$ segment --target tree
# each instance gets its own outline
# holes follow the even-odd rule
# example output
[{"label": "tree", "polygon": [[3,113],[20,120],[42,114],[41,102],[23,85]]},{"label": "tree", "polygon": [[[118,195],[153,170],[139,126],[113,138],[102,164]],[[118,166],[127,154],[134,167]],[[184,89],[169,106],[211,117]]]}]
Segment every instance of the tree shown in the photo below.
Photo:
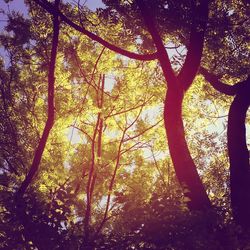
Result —
[{"label": "tree", "polygon": [[201,72],[205,77],[205,79],[211,83],[214,88],[224,94],[235,96],[235,97],[230,107],[228,121],[227,139],[228,141],[228,152],[230,163],[230,177],[231,199],[231,204],[235,221],[244,228],[248,228],[250,221],[250,215],[249,213],[250,209],[249,201],[250,203],[249,190],[250,187],[249,182],[249,171],[250,167],[249,162],[249,153],[246,140],[246,130],[245,123],[247,111],[250,105],[249,86],[250,86],[249,77],[245,80],[232,86],[223,83],[215,76],[207,71],[206,69],[202,68]]},{"label": "tree", "polygon": [[[194,1],[133,1],[105,1],[107,7],[93,11],[79,4],[60,4],[60,11],[56,11],[53,3],[46,1],[27,1],[30,15],[25,18],[13,13],[8,15],[7,31],[0,36],[2,45],[9,54],[10,66],[2,61],[1,74],[1,97],[0,104],[3,120],[0,127],[1,147],[0,188],[1,192],[0,215],[0,244],[1,248],[76,249],[94,248],[179,249],[194,249],[212,246],[217,249],[247,247],[249,239],[231,223],[227,161],[225,152],[226,142],[222,126],[217,124],[216,119],[222,119],[219,113],[225,111],[230,99],[217,93],[199,76],[193,79],[199,67],[202,53],[202,65],[225,76],[225,81],[231,77],[244,79],[247,69],[246,57],[247,53],[245,35],[239,35],[236,40],[224,39],[223,26],[235,36],[241,31],[229,22],[237,18],[227,13],[230,9],[242,16],[239,21],[245,30],[244,9],[231,3],[227,5],[222,1],[210,2],[208,20],[197,18],[194,11],[201,8],[206,12],[205,2],[196,6]],[[51,14],[60,18],[60,38],[58,42],[54,76],[54,122],[39,164],[32,182],[23,196],[22,202],[16,203],[15,194],[28,172],[33,159],[33,149],[37,147],[47,119],[47,77],[51,55],[53,32]],[[207,198],[208,203],[198,197],[190,176],[182,164],[185,153],[189,158],[188,165],[200,186],[199,192]],[[243,55],[230,57],[231,41],[235,41]],[[193,189],[182,183],[181,188],[175,176],[176,166],[179,180],[184,179]],[[170,152],[166,150],[165,127],[172,128],[167,130]],[[224,64],[216,65],[222,51]],[[221,131],[213,129],[211,125],[214,121]],[[211,211],[206,211],[210,206],[209,198],[215,208]],[[118,52],[135,59],[121,57]],[[239,61],[242,68],[232,66]],[[29,39],[21,38],[27,32]],[[178,122],[177,126],[169,121]],[[162,114],[165,106],[165,118]],[[172,166],[171,157],[175,159]],[[105,46],[114,50],[110,51]]]},{"label": "tree", "polygon": [[[222,95],[216,99],[220,100],[226,98],[230,100],[227,96],[235,96],[233,102],[231,103],[228,115],[227,134],[227,143],[230,166],[230,190],[231,206],[234,218],[237,223],[245,228],[249,222],[249,217],[248,212],[244,211],[248,205],[248,200],[247,195],[242,195],[249,189],[246,179],[249,166],[249,155],[247,146],[245,122],[247,112],[249,105],[247,99],[247,80],[240,82],[243,79],[248,77],[249,73],[249,62],[248,64],[249,51],[247,38],[249,34],[248,21],[249,13],[248,8],[250,3],[238,1],[236,2],[231,2],[228,6],[221,4],[221,9],[213,19],[215,24],[221,22],[223,26],[209,30],[209,33],[213,31],[215,35],[210,37],[207,48],[205,52],[206,58],[203,63],[204,67],[199,71],[204,75],[206,80],[211,83],[215,90],[219,91]],[[242,167],[246,172],[239,178]],[[219,108],[222,108],[223,104],[221,102]],[[243,202],[243,196],[247,199]],[[226,81],[229,85],[222,83]],[[209,53],[213,51],[218,53]],[[232,87],[230,84],[235,83]],[[244,87],[246,92],[243,92]],[[212,38],[214,41],[210,42]]]},{"label": "tree", "polygon": [[[199,66],[202,54],[204,36],[208,12],[208,2],[206,1],[200,5],[194,6],[191,12],[193,17],[188,52],[184,65],[177,78],[175,77],[169,58],[163,44],[163,42],[155,26],[153,17],[148,17],[149,14],[146,5],[141,1],[136,1],[139,7],[143,17],[146,27],[151,35],[157,51],[156,55],[159,61],[163,71],[165,79],[169,85],[167,95],[165,101],[165,112],[164,110],[165,123],[172,160],[173,160],[177,176],[182,186],[188,190],[186,194],[190,199],[190,208],[196,210],[203,210],[211,206],[207,195],[198,175],[195,164],[194,164],[187,147],[181,115],[183,92],[187,90],[193,81]],[[46,1],[35,1],[49,12],[52,13],[58,13],[62,20],[72,27],[93,39],[99,42],[108,48],[131,58],[145,60],[152,59],[152,56],[138,56],[133,53],[128,52],[111,45],[99,37],[73,22],[61,13],[59,13]],[[201,15],[205,18],[197,18],[197,15]],[[183,87],[179,87],[181,81],[184,86]],[[179,155],[183,155],[183,159],[180,159]],[[185,171],[183,170],[183,166],[185,166]],[[192,68],[190,65],[192,60]]]},{"label": "tree", "polygon": [[[187,195],[190,199],[189,208],[195,210],[201,210],[209,208],[210,204],[208,197],[198,175],[195,164],[194,164],[189,152],[185,139],[185,134],[181,116],[182,104],[184,93],[189,87],[193,81],[199,66],[202,54],[203,42],[208,12],[208,2],[205,1],[193,10],[192,28],[190,34],[190,38],[188,50],[184,65],[179,74],[178,77],[175,77],[167,54],[162,41],[153,22],[153,17],[150,17],[149,12],[142,1],[138,1],[145,23],[151,35],[157,49],[160,63],[163,70],[164,76],[167,82],[168,86],[165,102],[164,113],[164,117],[170,152],[178,179],[183,187],[188,189]],[[202,15],[204,19],[198,18],[197,15]],[[179,155],[183,155],[181,160]]]}]

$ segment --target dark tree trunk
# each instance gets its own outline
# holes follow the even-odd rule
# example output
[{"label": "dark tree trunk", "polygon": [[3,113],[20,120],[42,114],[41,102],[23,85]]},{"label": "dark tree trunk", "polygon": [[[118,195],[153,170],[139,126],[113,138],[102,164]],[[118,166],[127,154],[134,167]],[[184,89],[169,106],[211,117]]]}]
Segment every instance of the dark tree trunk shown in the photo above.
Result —
[{"label": "dark tree trunk", "polygon": [[184,96],[184,92],[176,88],[174,89],[168,89],[166,95],[164,111],[164,117],[165,125],[170,153],[173,163],[177,177],[181,185],[184,189],[185,196],[189,198],[188,207],[192,210],[205,210],[211,206],[209,199],[200,178],[195,165],[190,154],[185,138],[185,134],[184,129],[182,118],[182,103]]},{"label": "dark tree trunk", "polygon": [[[57,51],[59,36],[59,24],[60,24],[59,20],[58,15],[55,14],[53,18],[53,31],[52,46],[49,66],[48,79],[48,101],[47,116],[47,120],[40,140],[36,150],[34,156],[31,166],[28,173],[26,177],[22,183],[17,193],[18,196],[22,197],[28,187],[37,173],[38,172],[40,163],[49,135],[54,123],[54,118],[55,114],[54,107],[54,95],[55,73],[56,59]],[[61,0],[55,0],[54,6],[57,10]]]},{"label": "dark tree trunk", "polygon": [[208,14],[208,7],[209,1],[201,1],[193,10],[192,23],[189,40],[188,50],[184,64],[178,76],[176,76],[172,68],[164,43],[159,34],[155,20],[147,6],[143,0],[136,0],[139,7],[146,26],[157,49],[157,54],[168,88],[165,100],[164,117],[169,149],[176,174],[181,186],[184,190],[185,196],[189,198],[188,206],[190,210],[198,210],[203,211],[211,206],[210,201],[201,181],[198,173],[187,146],[182,118],[182,103],[185,93],[191,85],[195,77],[200,64],[204,43],[204,37]]},{"label": "dark tree trunk", "polygon": [[249,152],[247,147],[246,136],[246,132],[245,121],[248,108],[250,104],[250,81],[246,81],[239,85],[239,89],[231,105],[229,113],[228,124],[228,129],[227,133],[228,139],[228,151],[230,162],[230,174],[231,196],[231,206],[233,211],[233,215],[236,222],[241,226],[250,228],[250,175],[249,156]]},{"label": "dark tree trunk", "polygon": [[201,68],[200,71],[216,90],[227,95],[231,95],[235,97],[230,107],[228,121],[227,138],[228,136],[228,152],[230,163],[230,174],[231,206],[235,222],[245,228],[250,229],[250,174],[249,153],[246,140],[246,129],[245,124],[246,116],[250,103],[250,77],[248,76],[247,80],[236,84],[232,86],[221,82],[217,76],[210,73],[204,68]]}]

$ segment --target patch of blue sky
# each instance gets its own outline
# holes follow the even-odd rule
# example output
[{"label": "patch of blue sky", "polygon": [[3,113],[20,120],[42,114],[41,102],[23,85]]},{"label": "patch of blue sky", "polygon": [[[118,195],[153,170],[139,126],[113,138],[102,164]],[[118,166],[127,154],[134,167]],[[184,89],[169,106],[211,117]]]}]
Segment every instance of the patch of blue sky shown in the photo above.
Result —
[{"label": "patch of blue sky", "polygon": [[111,92],[116,82],[114,75],[110,74],[106,74],[108,75],[105,75],[105,91],[110,92]]}]

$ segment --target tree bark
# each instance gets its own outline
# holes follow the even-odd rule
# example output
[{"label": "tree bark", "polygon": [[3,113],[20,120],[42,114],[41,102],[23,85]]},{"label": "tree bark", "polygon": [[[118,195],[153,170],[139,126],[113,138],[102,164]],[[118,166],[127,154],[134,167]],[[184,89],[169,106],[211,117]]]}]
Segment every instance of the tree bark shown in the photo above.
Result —
[{"label": "tree bark", "polygon": [[247,80],[235,84],[231,86],[221,82],[217,76],[208,72],[205,68],[201,68],[200,73],[204,75],[205,79],[210,82],[213,87],[220,92],[228,95],[235,96],[235,97],[230,107],[228,118],[227,138],[228,140],[228,153],[230,164],[230,176],[231,206],[235,222],[245,228],[250,228],[250,174],[249,153],[246,138],[246,130],[245,123],[247,111],[250,105],[250,77],[248,76]]},{"label": "tree bark", "polygon": [[228,121],[228,128],[227,132],[228,142],[228,151],[230,163],[230,175],[231,197],[231,205],[235,221],[244,228],[250,228],[250,172],[249,157],[249,153],[246,140],[246,131],[245,122],[247,111],[249,107],[250,103],[250,81],[248,80],[239,86],[239,89],[230,107]]},{"label": "tree bark", "polygon": [[177,89],[168,89],[166,94],[164,110],[164,119],[170,153],[173,163],[177,177],[184,191],[185,196],[189,198],[189,200],[187,204],[190,210],[198,210],[203,211],[211,206],[210,201],[207,195],[198,173],[195,165],[189,151],[187,143],[185,139],[185,134],[182,117],[182,104],[184,96],[184,91]]},{"label": "tree bark", "polygon": [[168,87],[164,104],[164,118],[169,150],[177,177],[184,191],[184,195],[189,198],[189,202],[187,204],[190,210],[198,210],[203,211],[211,207],[210,201],[201,181],[195,165],[190,154],[185,137],[182,115],[182,104],[185,92],[191,86],[200,65],[204,43],[204,37],[208,14],[208,7],[209,1],[200,1],[202,2],[193,9],[193,21],[191,30],[187,55],[183,66],[178,76],[175,76],[172,66],[163,42],[160,36],[155,23],[154,18],[149,10],[143,0],[136,0],[139,7],[146,26],[157,49],[159,61]]}]

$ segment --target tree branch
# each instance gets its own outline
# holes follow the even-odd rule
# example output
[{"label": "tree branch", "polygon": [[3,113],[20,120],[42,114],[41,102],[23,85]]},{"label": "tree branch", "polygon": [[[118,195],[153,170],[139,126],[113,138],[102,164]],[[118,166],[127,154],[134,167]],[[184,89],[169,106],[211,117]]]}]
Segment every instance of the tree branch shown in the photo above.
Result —
[{"label": "tree branch", "polygon": [[208,72],[204,67],[201,67],[199,71],[205,78],[214,88],[215,89],[220,92],[227,95],[234,96],[236,94],[237,90],[237,84],[232,86],[226,84],[220,81],[218,76],[217,78],[217,76],[213,74]]},{"label": "tree branch", "polygon": [[162,68],[164,76],[168,84],[168,87],[171,83],[171,85],[176,82],[176,77],[172,68],[171,63],[169,57],[162,40],[157,30],[155,23],[154,18],[151,14],[150,10],[147,7],[143,0],[136,0],[136,2],[140,10],[145,24],[151,36],[157,50],[157,52],[158,58]]},{"label": "tree branch", "polygon": [[189,45],[187,49],[188,50],[184,64],[178,76],[178,80],[183,86],[184,90],[188,89],[192,83],[196,75],[199,68],[203,50],[204,42],[204,37],[206,29],[207,22],[208,16],[208,9],[209,1],[207,0],[201,0],[199,6],[195,7],[192,26],[191,32],[190,34]]},{"label": "tree branch", "polygon": [[63,22],[64,22],[76,30],[87,36],[91,39],[101,44],[107,48],[115,52],[132,59],[147,61],[154,60],[157,58],[157,53],[149,54],[139,54],[125,50],[110,43],[102,38],[80,26],[72,21],[62,13],[54,8],[54,6],[46,0],[34,0],[34,1],[49,13],[53,15],[57,14]]},{"label": "tree branch", "polygon": [[130,140],[132,140],[142,135],[146,132],[153,128],[163,121],[163,119],[160,120],[154,124],[150,126],[149,127],[144,129],[144,130],[139,133],[135,135],[130,137],[129,135],[128,138],[124,139],[124,142],[126,142]]}]

